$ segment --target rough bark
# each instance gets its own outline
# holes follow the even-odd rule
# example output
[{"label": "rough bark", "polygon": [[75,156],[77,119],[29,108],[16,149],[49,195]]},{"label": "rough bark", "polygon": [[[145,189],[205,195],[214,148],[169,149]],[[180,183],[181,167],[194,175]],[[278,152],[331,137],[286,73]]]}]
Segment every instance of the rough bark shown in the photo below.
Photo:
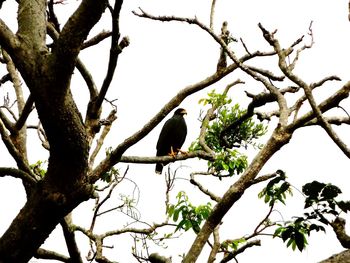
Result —
[{"label": "rough bark", "polygon": [[46,47],[46,0],[40,0],[36,1],[24,0],[19,2],[18,15],[19,28],[16,36],[2,23],[0,23],[0,43],[10,55],[21,74],[31,93],[40,119],[50,145],[50,153],[47,172],[44,179],[32,187],[26,203],[0,240],[0,262],[28,262],[35,252],[49,235],[63,217],[79,204],[90,196],[92,189],[88,179],[88,162],[89,144],[82,118],[70,92],[70,81],[81,46],[91,29],[99,20],[107,5],[107,1],[84,0],[64,27],[52,53]]},{"label": "rough bark", "polygon": [[338,254],[333,255],[327,259],[324,260],[319,262],[320,263],[350,263],[350,250],[346,250]]}]

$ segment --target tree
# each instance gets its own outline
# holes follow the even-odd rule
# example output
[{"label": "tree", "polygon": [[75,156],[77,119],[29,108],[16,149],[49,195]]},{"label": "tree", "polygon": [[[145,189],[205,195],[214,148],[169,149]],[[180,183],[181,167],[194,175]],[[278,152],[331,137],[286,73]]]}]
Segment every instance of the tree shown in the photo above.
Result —
[{"label": "tree", "polygon": [[[210,243],[209,263],[220,258],[222,262],[228,262],[247,249],[262,244],[255,238],[274,228],[273,236],[287,242],[293,247],[303,251],[307,243],[306,236],[313,231],[323,230],[324,225],[333,229],[342,245],[349,249],[344,220],[339,213],[348,211],[348,202],[337,200],[340,189],[330,184],[311,184],[318,186],[317,195],[309,195],[311,187],[305,187],[305,195],[313,198],[306,208],[325,202],[329,209],[317,210],[284,224],[278,224],[269,218],[277,202],[284,202],[291,189],[284,172],[278,167],[269,174],[261,175],[261,171],[271,157],[290,141],[295,132],[305,127],[317,126],[322,128],[346,157],[350,158],[350,150],[332,126],[350,124],[349,116],[343,111],[335,111],[349,95],[350,82],[341,83],[338,76],[332,75],[308,82],[295,71],[303,52],[314,46],[312,23],[307,34],[286,45],[281,43],[276,31],[259,24],[260,36],[266,43],[266,50],[251,50],[241,38],[242,56],[233,51],[237,41],[230,29],[230,24],[224,21],[218,34],[214,28],[214,12],[217,1],[212,1],[209,25],[195,18],[154,14],[142,9],[134,10],[133,15],[147,21],[178,22],[193,25],[216,44],[218,61],[212,74],[180,90],[140,129],[117,145],[115,141],[96,165],[97,156],[117,116],[116,102],[107,97],[120,56],[129,44],[129,39],[121,34],[120,20],[123,2],[82,0],[61,29],[54,9],[64,1],[37,1],[21,0],[16,4],[18,9],[18,29],[16,33],[0,19],[1,62],[6,66],[7,73],[1,78],[1,84],[13,86],[13,95],[6,96],[0,110],[0,131],[3,144],[16,167],[0,167],[0,175],[18,178],[22,181],[27,199],[24,205],[0,239],[0,262],[28,262],[32,257],[54,259],[64,262],[84,262],[74,235],[83,233],[90,241],[91,251],[88,258],[97,262],[114,262],[105,255],[105,239],[124,233],[132,233],[135,241],[163,241],[174,237],[181,231],[194,230],[195,238],[182,262],[195,262],[206,244]],[[127,181],[128,167],[123,171],[115,167],[119,163],[142,163],[172,162],[193,158],[205,159],[206,172],[191,171],[189,182],[213,202],[196,205],[192,203],[186,192],[178,192],[176,204],[169,201],[179,169],[172,170],[170,166],[166,174],[166,216],[161,223],[144,223],[139,220],[133,198],[121,195],[122,204],[109,210],[101,209],[121,183]],[[206,112],[201,115],[201,127],[198,133],[198,140],[193,143],[188,153],[176,156],[152,157],[129,156],[124,152],[142,140],[174,109],[187,98],[237,72],[258,87],[253,92],[246,92],[246,105],[230,99],[229,93],[233,87],[242,87],[245,82],[236,78],[222,91],[212,91],[201,101]],[[220,240],[220,229],[226,215],[251,186],[266,182],[260,195],[270,207],[266,217],[259,221],[253,233],[240,238]],[[100,88],[79,56],[83,50],[89,49],[110,40],[108,67]],[[113,210],[122,211],[138,223],[137,227],[127,227],[99,234],[93,230],[100,216]],[[80,203],[92,199],[97,200],[90,227],[86,228],[73,224],[71,213]],[[59,223],[62,227],[69,257],[40,247]],[[28,146],[33,142],[27,140],[29,129],[36,129],[42,145],[48,151],[48,160],[30,163]],[[75,70],[82,76],[90,97],[86,105],[78,108],[79,98],[72,95],[72,83]],[[227,188],[222,196],[215,195],[214,189],[206,189],[196,177],[200,174],[205,174],[225,183]],[[169,258],[156,254],[141,253],[135,244],[133,254],[138,261],[169,262]],[[111,30],[91,35],[93,29],[107,14],[111,19]],[[334,92],[325,92],[326,96],[319,102],[315,98],[316,91],[321,90],[331,82],[338,89]],[[250,65],[262,60],[277,63],[273,68]],[[258,141],[266,132],[266,122],[271,120],[268,126],[269,136],[263,145]],[[252,145],[256,156],[249,161],[245,149]],[[35,113],[40,121],[38,125],[31,125]],[[169,229],[162,237],[159,230],[164,227]],[[1,1],[3,9],[10,1]]]}]

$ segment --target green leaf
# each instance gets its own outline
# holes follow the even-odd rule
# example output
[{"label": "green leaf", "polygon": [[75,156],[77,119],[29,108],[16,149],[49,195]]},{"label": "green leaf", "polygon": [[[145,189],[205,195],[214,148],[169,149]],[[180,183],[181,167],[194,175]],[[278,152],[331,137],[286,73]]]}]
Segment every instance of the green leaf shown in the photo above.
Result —
[{"label": "green leaf", "polygon": [[305,241],[306,241],[303,233],[302,233],[298,231],[297,230],[294,234],[294,238],[295,242],[296,245],[300,252],[301,251],[305,248]]},{"label": "green leaf", "polygon": [[313,181],[313,182],[305,184],[302,188],[302,192],[306,195],[312,199],[317,199],[319,195],[322,190],[326,185],[326,184],[318,182],[319,181]]},{"label": "green leaf", "polygon": [[350,212],[350,201],[341,201],[337,202],[338,207],[344,212],[347,213],[349,210]]},{"label": "green leaf", "polygon": [[336,186],[331,184],[327,184],[324,188],[321,194],[321,196],[325,198],[326,199],[333,199],[338,196],[341,192],[341,190]]},{"label": "green leaf", "polygon": [[180,211],[182,211],[180,209],[176,209],[175,211],[174,209],[173,220],[175,222],[178,220]]}]

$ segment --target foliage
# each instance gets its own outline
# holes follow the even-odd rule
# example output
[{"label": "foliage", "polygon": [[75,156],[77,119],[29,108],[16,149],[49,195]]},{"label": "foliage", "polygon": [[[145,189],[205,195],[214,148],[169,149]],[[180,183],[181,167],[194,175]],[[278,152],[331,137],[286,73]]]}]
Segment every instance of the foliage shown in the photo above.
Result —
[{"label": "foliage", "polygon": [[303,192],[306,196],[304,209],[311,209],[311,212],[305,213],[305,217],[309,219],[315,219],[319,221],[324,224],[329,225],[329,220],[324,216],[329,215],[338,216],[342,212],[347,213],[350,209],[350,201],[337,201],[336,199],[341,192],[341,191],[338,187],[334,185],[329,183],[328,184],[317,182],[319,181],[313,181],[313,182],[305,184],[302,189]]},{"label": "foliage", "polygon": [[285,227],[281,225],[275,230],[274,237],[278,236],[281,237],[284,242],[288,241],[287,243],[287,247],[291,246],[294,251],[296,247],[297,248],[301,251],[305,248],[308,243],[307,244],[306,234],[309,235],[311,226],[306,222],[302,219],[299,218],[293,222],[288,223]]},{"label": "foliage", "polygon": [[[205,142],[216,154],[216,159],[212,162],[208,162],[208,167],[211,172],[218,175],[230,175],[243,173],[248,164],[247,157],[236,149],[234,150],[227,148],[222,145],[222,140],[220,137],[223,130],[230,125],[239,121],[243,118],[245,118],[246,110],[240,108],[239,104],[231,105],[232,99],[228,97],[226,93],[221,94],[213,90],[207,94],[207,98],[203,98],[198,102],[205,106],[210,104],[215,110],[215,117],[208,123],[202,123],[208,127],[205,136]],[[261,145],[256,144],[255,140],[259,138],[266,133],[267,129],[263,124],[254,122],[252,118],[247,118],[236,127],[235,132],[228,137],[230,144],[237,148],[243,147],[246,148],[250,144],[254,146],[261,147]],[[198,140],[192,144],[189,150],[193,151],[201,149]]]},{"label": "foliage", "polygon": [[192,228],[195,233],[198,233],[200,229],[200,226],[203,220],[207,219],[211,212],[212,208],[210,203],[203,205],[195,206],[190,203],[187,196],[185,192],[181,191],[177,194],[177,204],[173,205],[173,204],[167,206],[167,212],[168,216],[172,218],[174,222],[177,222],[180,217],[180,221],[177,225],[175,231],[178,231],[180,229],[187,231]]},{"label": "foliage", "polygon": [[110,183],[114,178],[118,177],[119,173],[119,170],[113,167],[111,169],[101,175],[100,179],[105,182]]},{"label": "foliage", "polygon": [[234,174],[234,173],[238,174],[242,173],[247,166],[248,165],[247,156],[243,155],[236,150],[234,150],[226,149],[225,151],[221,151],[221,152],[217,154],[215,160],[211,162],[208,162],[208,166],[209,170],[216,174],[221,174],[222,176],[222,172],[227,172],[229,176]]},{"label": "foliage", "polygon": [[245,243],[248,241],[244,238],[238,238],[240,239],[229,240],[222,243],[221,247],[226,251],[230,249],[234,251],[237,250],[240,245]]},{"label": "foliage", "polygon": [[44,165],[48,164],[47,163],[47,161],[42,161],[40,160],[35,163],[31,165],[30,164],[30,168],[34,173],[42,178],[44,178],[44,177],[46,173],[46,167],[44,170]]},{"label": "foliage", "polygon": [[309,236],[312,231],[321,231],[325,232],[325,227],[319,224],[329,225],[330,223],[329,219],[327,219],[326,215],[338,216],[341,211],[344,212],[350,211],[350,201],[338,201],[334,199],[342,192],[336,185],[322,183],[317,181],[313,181],[304,185],[302,190],[306,197],[305,200],[305,204],[304,208],[312,211],[305,212],[303,216],[297,217],[294,220],[286,222],[283,225],[279,223],[279,227],[275,230],[274,237],[281,237],[284,242],[287,242],[287,247],[291,246],[294,251],[296,247],[301,251],[306,248],[307,242],[306,235]]},{"label": "foliage", "polygon": [[267,186],[258,194],[259,199],[260,198],[264,198],[264,202],[269,204],[269,206],[273,206],[276,202],[277,201],[279,201],[285,205],[286,193],[292,194],[292,192],[290,188],[290,184],[286,181],[286,177],[284,172],[280,170],[279,170],[275,173],[279,175],[268,182]]},{"label": "foliage", "polygon": [[[224,150],[220,136],[223,130],[227,127],[233,123],[238,122],[247,111],[240,108],[239,104],[235,104],[235,105],[231,107],[224,105],[217,113],[217,117],[212,123],[208,125],[208,130],[205,139],[206,142],[210,148],[217,152]],[[265,126],[261,123],[255,123],[251,117],[245,120],[232,131],[226,139],[230,145],[237,148],[244,147],[246,148],[250,144],[255,146],[255,140],[265,134],[267,130]]]},{"label": "foliage", "polygon": [[227,96],[226,94],[216,93],[215,89],[212,90],[212,91],[207,94],[207,98],[203,98],[199,100],[199,103],[205,106],[209,104],[210,105],[214,107],[218,108],[224,105],[229,104],[232,102],[232,99]]}]

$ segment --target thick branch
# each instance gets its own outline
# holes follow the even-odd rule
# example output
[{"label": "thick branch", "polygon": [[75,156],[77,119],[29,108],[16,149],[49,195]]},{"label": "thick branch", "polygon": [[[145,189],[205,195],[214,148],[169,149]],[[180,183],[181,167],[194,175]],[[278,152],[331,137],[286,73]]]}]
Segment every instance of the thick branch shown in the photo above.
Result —
[{"label": "thick branch", "polygon": [[165,163],[177,161],[184,160],[192,158],[199,158],[207,160],[213,160],[213,155],[203,151],[195,151],[193,152],[189,152],[185,154],[179,154],[173,157],[174,156],[160,156],[150,157],[130,156],[122,156],[119,161],[119,162],[126,163],[149,163],[147,164],[156,163]]},{"label": "thick branch", "polygon": [[21,179],[24,181],[33,185],[37,182],[38,179],[37,178],[33,178],[32,175],[29,174],[21,170],[14,168],[4,167],[0,167],[0,177],[8,176],[12,176],[12,177]]},{"label": "thick branch", "polygon": [[79,53],[84,40],[85,40],[93,26],[98,22],[107,6],[108,1],[104,0],[97,1],[93,0],[83,0],[79,7],[69,19],[63,28],[59,38],[53,48],[52,52],[54,65],[59,65],[61,74],[63,78],[62,81],[67,81],[74,69],[77,57]]},{"label": "thick branch", "polygon": [[[45,28],[46,20],[46,0],[38,0],[34,1],[30,0],[20,0],[18,6],[18,28],[17,35],[22,43],[24,48],[30,48],[34,54],[38,54],[46,49],[46,42],[45,44],[46,36],[46,26]],[[10,52],[11,56],[14,54]]]},{"label": "thick branch", "polygon": [[29,116],[29,115],[33,109],[34,100],[33,99],[32,95],[30,94],[25,104],[20,116],[15,125],[15,129],[18,130],[19,130],[25,125],[26,121]]},{"label": "thick branch", "polygon": [[331,221],[331,225],[339,241],[343,247],[349,249],[350,247],[350,236],[348,235],[347,235],[345,227],[346,222],[345,219],[338,217],[332,222]]},{"label": "thick branch", "polygon": [[75,237],[74,230],[72,226],[72,216],[73,215],[69,214],[61,221],[60,225],[61,224],[64,236],[67,246],[67,247],[70,257],[71,262],[78,263],[83,263],[78,246],[76,242]]},{"label": "thick branch", "polygon": [[127,38],[123,39],[119,44],[120,33],[119,26],[119,20],[120,12],[123,1],[119,0],[120,1],[116,1],[113,10],[111,7],[109,8],[112,14],[112,34],[110,50],[109,61],[108,66],[107,73],[103,82],[100,92],[96,98],[92,98],[94,101],[90,101],[87,114],[88,117],[93,119],[98,117],[100,114],[100,108],[109,88],[114,75],[115,70],[118,62],[119,55],[124,47],[126,47],[129,43]]},{"label": "thick branch", "polygon": [[14,50],[18,48],[19,44],[18,38],[17,37],[5,23],[4,21],[0,19],[0,43],[1,47],[5,49],[10,54],[14,52]]},{"label": "thick branch", "polygon": [[95,36],[88,40],[83,43],[81,49],[85,49],[92,46],[96,45],[111,36],[112,36],[112,32],[108,31],[103,31],[101,32]]}]

